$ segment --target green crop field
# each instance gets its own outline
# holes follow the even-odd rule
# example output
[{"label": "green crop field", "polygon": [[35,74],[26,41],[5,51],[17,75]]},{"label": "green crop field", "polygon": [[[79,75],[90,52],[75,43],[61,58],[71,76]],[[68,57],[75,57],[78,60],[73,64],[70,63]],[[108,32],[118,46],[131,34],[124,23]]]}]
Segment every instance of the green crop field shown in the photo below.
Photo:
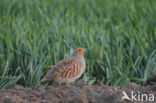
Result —
[{"label": "green crop field", "polygon": [[150,74],[156,74],[156,0],[0,0],[0,88],[3,88],[9,85],[17,83],[26,87],[31,86],[36,86],[40,85],[40,79],[47,73],[51,66],[58,62],[60,60],[71,55],[74,49],[78,47],[83,47],[88,50],[84,56],[86,60],[87,66],[85,73],[80,78],[85,80],[90,84],[94,85],[102,82],[107,85],[126,85],[131,82],[135,82],[142,85]]}]

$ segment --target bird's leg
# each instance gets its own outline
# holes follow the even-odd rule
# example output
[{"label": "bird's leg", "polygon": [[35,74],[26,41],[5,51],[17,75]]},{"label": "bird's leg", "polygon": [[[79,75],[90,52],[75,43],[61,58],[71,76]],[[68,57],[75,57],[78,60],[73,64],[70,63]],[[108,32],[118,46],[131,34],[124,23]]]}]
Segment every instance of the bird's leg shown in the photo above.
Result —
[{"label": "bird's leg", "polygon": [[64,82],[63,85],[68,86],[70,85],[70,82]]},{"label": "bird's leg", "polygon": [[60,86],[62,83],[63,82],[54,82],[54,86]]}]

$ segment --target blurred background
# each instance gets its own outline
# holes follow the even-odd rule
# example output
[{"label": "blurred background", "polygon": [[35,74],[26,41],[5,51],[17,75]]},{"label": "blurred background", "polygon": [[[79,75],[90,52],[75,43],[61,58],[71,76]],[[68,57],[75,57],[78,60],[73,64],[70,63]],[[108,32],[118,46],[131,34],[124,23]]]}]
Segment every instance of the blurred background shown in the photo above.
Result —
[{"label": "blurred background", "polygon": [[62,59],[71,55],[72,51],[78,47],[83,47],[87,49],[87,52],[84,57],[85,57],[87,64],[86,72],[80,78],[85,80],[90,84],[94,85],[102,82],[107,85],[126,85],[131,82],[135,82],[141,85],[143,85],[149,75],[156,74],[156,0],[0,0],[0,88],[3,88],[9,85],[17,83],[26,87],[33,86],[38,86],[40,78],[46,74],[50,67]]}]

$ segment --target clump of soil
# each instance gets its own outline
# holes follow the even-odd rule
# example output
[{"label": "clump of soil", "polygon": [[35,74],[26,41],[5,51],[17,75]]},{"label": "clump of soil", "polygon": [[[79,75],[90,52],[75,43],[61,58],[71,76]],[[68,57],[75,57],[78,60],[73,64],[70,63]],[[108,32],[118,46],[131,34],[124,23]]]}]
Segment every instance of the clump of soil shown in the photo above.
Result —
[{"label": "clump of soil", "polygon": [[125,91],[129,97],[131,95],[131,91],[135,91],[141,93],[149,94],[153,94],[155,97],[156,100],[156,85],[138,86],[137,84],[133,83],[131,83],[127,86],[117,86],[113,87],[111,86],[107,86],[103,84],[95,85],[97,86],[92,86],[88,84],[84,81],[83,80],[79,80],[78,82],[73,85],[53,85],[46,87],[48,88],[44,88],[41,86],[38,88],[25,88],[19,85],[14,85],[8,88],[2,89],[0,91],[0,103],[131,103],[131,101],[129,100],[121,100],[121,98],[123,95],[123,91]]}]

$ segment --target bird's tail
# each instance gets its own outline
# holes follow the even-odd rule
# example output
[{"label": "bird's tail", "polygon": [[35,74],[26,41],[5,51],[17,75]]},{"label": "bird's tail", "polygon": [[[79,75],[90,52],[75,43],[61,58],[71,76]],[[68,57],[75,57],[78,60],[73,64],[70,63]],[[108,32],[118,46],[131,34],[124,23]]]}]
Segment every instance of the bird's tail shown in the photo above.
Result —
[{"label": "bird's tail", "polygon": [[46,77],[44,77],[39,81],[42,83],[47,81]]},{"label": "bird's tail", "polygon": [[51,80],[49,77],[49,75],[47,75],[43,77],[40,81],[41,83],[46,82]]},{"label": "bird's tail", "polygon": [[52,79],[52,75],[53,69],[50,69],[48,73],[40,80],[41,84],[43,82],[51,81]]}]

